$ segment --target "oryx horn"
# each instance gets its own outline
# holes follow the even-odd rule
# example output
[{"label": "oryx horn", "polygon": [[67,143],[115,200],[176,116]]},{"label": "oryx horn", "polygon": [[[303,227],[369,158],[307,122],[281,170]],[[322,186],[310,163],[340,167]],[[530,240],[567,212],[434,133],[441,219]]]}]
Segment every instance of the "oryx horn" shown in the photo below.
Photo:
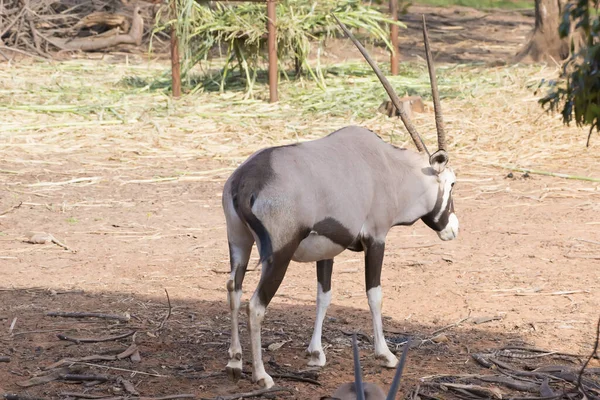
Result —
[{"label": "oryx horn", "polygon": [[356,333],[354,333],[352,338],[354,369],[355,384],[356,398],[358,400],[365,400],[364,386],[362,379],[362,374],[359,357],[357,344]]},{"label": "oryx horn", "polygon": [[438,146],[439,150],[447,151],[443,121],[442,112],[436,78],[429,42],[425,18],[423,14],[423,33],[426,57],[430,79],[435,115],[435,119],[438,136]]},{"label": "oryx horn", "polygon": [[403,369],[406,362],[406,359],[411,342],[408,340],[405,346],[398,365],[391,385],[387,396],[385,400],[394,400],[398,391],[400,383],[400,379],[402,375]]},{"label": "oryx horn", "polygon": [[358,49],[369,64],[379,79],[399,113],[402,121],[413,140],[419,152],[425,151],[429,156],[430,154],[416,129],[408,117],[401,104],[401,102],[391,85],[363,46],[337,17],[332,12],[331,14],[333,17],[347,36],[348,36]]}]

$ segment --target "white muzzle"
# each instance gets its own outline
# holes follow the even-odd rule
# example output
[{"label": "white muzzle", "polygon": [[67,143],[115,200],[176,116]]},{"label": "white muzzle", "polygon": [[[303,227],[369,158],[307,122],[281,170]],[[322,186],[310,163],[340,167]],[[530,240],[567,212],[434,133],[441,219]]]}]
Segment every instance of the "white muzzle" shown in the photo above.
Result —
[{"label": "white muzzle", "polygon": [[454,239],[458,236],[459,228],[459,222],[454,212],[449,217],[448,222],[445,228],[437,233],[441,240],[445,241]]}]

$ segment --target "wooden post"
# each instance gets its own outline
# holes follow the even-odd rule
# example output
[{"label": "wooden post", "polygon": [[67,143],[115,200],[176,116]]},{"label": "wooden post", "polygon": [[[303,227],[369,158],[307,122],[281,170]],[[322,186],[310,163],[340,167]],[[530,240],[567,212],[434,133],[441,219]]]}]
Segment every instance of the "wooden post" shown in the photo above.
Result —
[{"label": "wooden post", "polygon": [[171,0],[171,9],[174,17],[176,21],[171,30],[171,55],[172,77],[172,91],[173,97],[177,98],[181,96],[181,78],[180,65],[178,43],[177,32],[176,25],[178,21],[177,4],[177,0]]},{"label": "wooden post", "polygon": [[[399,71],[398,67],[399,61],[399,45],[398,41],[399,31],[399,27],[393,24],[390,28],[390,37],[393,49],[390,60],[391,64],[391,75],[398,75]],[[389,0],[389,5],[391,18],[395,23],[398,19],[398,0]]]},{"label": "wooden post", "polygon": [[272,103],[278,101],[278,92],[277,87],[278,81],[277,58],[276,28],[276,0],[267,0],[267,11],[268,49],[268,57],[269,65],[268,69],[270,102]]}]

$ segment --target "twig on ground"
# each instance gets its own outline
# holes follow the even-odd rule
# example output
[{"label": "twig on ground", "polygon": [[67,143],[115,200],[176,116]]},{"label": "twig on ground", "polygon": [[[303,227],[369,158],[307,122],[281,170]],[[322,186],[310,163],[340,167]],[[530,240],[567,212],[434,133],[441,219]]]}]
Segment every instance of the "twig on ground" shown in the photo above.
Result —
[{"label": "twig on ground", "polygon": [[22,201],[17,205],[13,206],[9,208],[4,211],[0,212],[0,216],[6,215],[7,214],[19,208],[20,208],[23,203]]},{"label": "twig on ground", "polygon": [[83,343],[94,343],[103,342],[114,341],[132,336],[136,331],[131,331],[124,334],[113,336],[101,338],[75,338],[67,336],[62,334],[58,334],[57,337],[61,340],[70,341],[78,344]]},{"label": "twig on ground", "polygon": [[76,253],[76,251],[68,246],[57,239],[51,234],[43,232],[28,232],[26,236],[27,236],[26,242],[34,244],[44,244],[53,243],[71,252]]},{"label": "twig on ground", "polygon": [[168,306],[168,311],[166,315],[160,324],[156,331],[161,331],[167,321],[170,317],[172,312],[172,308],[169,295],[167,290],[166,288],[164,289],[166,294]]},{"label": "twig on ground", "polygon": [[170,395],[159,397],[139,397],[138,400],[166,400],[179,399],[189,398],[193,398],[197,397],[193,394],[178,394],[176,395]]},{"label": "twig on ground", "polygon": [[16,325],[17,319],[19,318],[15,317],[14,318],[9,328],[9,335],[12,335],[12,333]]},{"label": "twig on ground", "polygon": [[126,392],[134,396],[139,396],[139,392],[136,390],[134,385],[129,381],[119,376],[117,379],[117,383],[121,384]]},{"label": "twig on ground", "polygon": [[67,392],[61,392],[59,397],[69,397],[85,399],[104,399],[108,396],[104,395],[97,395],[85,393]]},{"label": "twig on ground", "polygon": [[90,366],[100,368],[118,371],[127,372],[144,375],[156,377],[168,377],[165,375],[161,375],[157,373],[150,373],[137,370],[133,370],[129,369],[114,367],[103,365],[77,361],[72,363],[77,364],[78,364]]},{"label": "twig on ground", "polygon": [[11,360],[11,358],[7,356],[0,356],[0,363],[9,363]]},{"label": "twig on ground", "polygon": [[39,397],[35,397],[27,395],[23,395],[8,393],[7,393],[2,397],[6,400],[46,400],[44,399]]},{"label": "twig on ground", "polygon": [[594,347],[592,352],[582,367],[578,375],[577,382],[577,386],[582,393],[588,398],[594,398],[587,392],[582,383],[583,375],[586,368],[589,363],[593,358],[597,356],[598,349],[600,345],[600,316],[597,323],[596,331],[596,335]]},{"label": "twig on ground", "polygon": [[77,358],[68,358],[62,359],[50,365],[42,368],[46,370],[51,370],[67,364],[72,364],[77,362],[90,361],[116,361],[117,357],[113,355],[90,355],[85,357]]},{"label": "twig on ground", "polygon": [[108,377],[103,375],[94,375],[72,374],[63,374],[65,375],[60,375],[60,380],[71,381],[93,381],[104,382],[108,381]]},{"label": "twig on ground", "polygon": [[300,375],[292,374],[289,373],[285,374],[279,374],[275,373],[270,375],[275,378],[294,380],[292,381],[297,381],[309,383],[314,385],[321,386],[321,383],[316,380],[309,378],[304,377]]},{"label": "twig on ground", "polygon": [[431,337],[433,337],[438,334],[449,329],[453,328],[458,326],[469,319],[471,314],[471,310],[469,310],[469,312],[467,316],[452,324],[448,325],[433,332],[432,331]]},{"label": "twig on ground", "polygon": [[121,353],[116,356],[117,359],[123,359],[132,356],[138,349],[137,345],[134,343]]},{"label": "twig on ground", "polygon": [[280,387],[273,387],[269,389],[262,389],[250,392],[233,394],[233,395],[220,396],[215,398],[203,398],[200,400],[235,400],[243,398],[258,397],[267,394],[281,392],[287,392],[292,393],[291,389]]},{"label": "twig on ground", "polygon": [[532,174],[556,177],[567,179],[587,181],[600,182],[600,178],[596,178],[580,176],[545,171],[516,167],[508,165],[502,165],[495,163],[491,163],[488,165],[492,166],[510,170],[515,171]]},{"label": "twig on ground", "polygon": [[109,314],[90,312],[65,312],[58,311],[54,312],[46,312],[44,315],[54,317],[77,318],[87,318],[87,317],[91,318],[112,319],[120,321],[127,322],[131,319],[129,316],[118,315],[114,314]]}]

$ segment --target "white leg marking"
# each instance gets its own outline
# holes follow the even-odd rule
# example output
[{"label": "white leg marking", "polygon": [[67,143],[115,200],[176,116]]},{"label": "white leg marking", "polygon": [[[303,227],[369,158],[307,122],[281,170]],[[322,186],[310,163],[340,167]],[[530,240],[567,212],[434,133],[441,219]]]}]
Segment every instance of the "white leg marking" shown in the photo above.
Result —
[{"label": "white leg marking", "polygon": [[310,356],[309,366],[324,366],[326,362],[326,358],[323,351],[321,339],[322,335],[323,322],[329,305],[330,305],[332,293],[330,289],[326,294],[323,291],[322,285],[318,282],[317,301],[317,308],[314,328],[312,338],[309,346],[307,350]]},{"label": "white leg marking", "polygon": [[367,292],[368,302],[372,317],[374,333],[374,350],[376,358],[383,359],[383,365],[388,368],[395,368],[397,364],[398,360],[389,349],[387,346],[383,332],[381,308],[382,308],[382,292],[381,285],[368,290]]},{"label": "white leg marking", "polygon": [[231,334],[231,342],[228,352],[229,360],[226,369],[230,378],[235,381],[239,380],[241,376],[242,366],[242,350],[239,337],[239,310],[241,301],[242,291],[234,289],[234,282],[235,268],[227,284],[228,296],[228,301],[231,312],[231,321],[232,325]]},{"label": "white leg marking", "polygon": [[261,348],[261,327],[265,312],[265,308],[260,302],[256,293],[252,297],[248,305],[248,312],[250,329],[253,372],[253,381],[266,388],[270,388],[275,385],[273,379],[266,373],[262,359]]}]

